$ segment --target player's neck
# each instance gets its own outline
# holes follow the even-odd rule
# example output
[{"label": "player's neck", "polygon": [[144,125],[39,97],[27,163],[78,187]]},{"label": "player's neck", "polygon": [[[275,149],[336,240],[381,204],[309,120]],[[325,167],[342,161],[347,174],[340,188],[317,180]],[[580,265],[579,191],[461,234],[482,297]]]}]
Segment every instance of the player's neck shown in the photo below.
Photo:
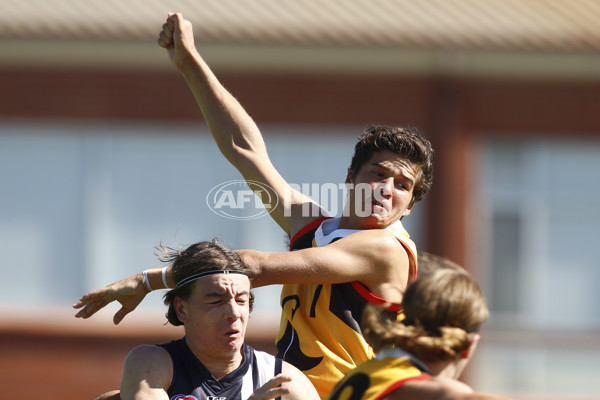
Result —
[{"label": "player's neck", "polygon": [[242,348],[234,354],[216,356],[213,354],[208,354],[193,348],[193,346],[189,346],[189,342],[188,345],[198,360],[203,364],[216,380],[220,380],[221,379],[235,370],[241,365],[244,359]]},{"label": "player's neck", "polygon": [[339,229],[365,229],[363,225],[358,221],[346,216],[343,216],[340,218]]},{"label": "player's neck", "polygon": [[454,362],[450,361],[439,361],[435,362],[424,362],[431,371],[432,376],[437,376],[451,379],[455,379],[456,372],[456,366]]}]

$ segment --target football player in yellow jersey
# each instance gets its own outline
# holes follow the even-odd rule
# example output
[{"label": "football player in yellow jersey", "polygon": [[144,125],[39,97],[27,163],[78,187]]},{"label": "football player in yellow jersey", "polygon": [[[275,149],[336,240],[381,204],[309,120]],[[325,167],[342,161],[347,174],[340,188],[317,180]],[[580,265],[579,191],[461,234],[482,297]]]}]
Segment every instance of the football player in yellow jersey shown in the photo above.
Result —
[{"label": "football player in yellow jersey", "polygon": [[[172,62],[187,82],[221,153],[239,170],[246,180],[269,186],[276,195],[262,200],[273,210],[270,214],[291,239],[293,252],[267,253],[240,251],[243,260],[250,268],[253,287],[271,284],[284,284],[282,295],[282,319],[278,342],[279,356],[304,371],[324,397],[345,372],[374,355],[363,339],[358,321],[366,303],[387,303],[382,289],[387,283],[403,288],[417,276],[416,249],[400,221],[425,194],[431,186],[433,169],[433,150],[430,143],[414,129],[379,126],[368,127],[357,143],[346,180],[349,196],[341,218],[326,219],[323,208],[307,196],[291,188],[270,161],[264,141],[258,127],[234,97],[224,88],[195,48],[192,26],[181,14],[170,14],[159,35],[158,44],[166,49]],[[84,295],[74,307],[82,308],[75,316],[87,318],[111,301],[118,300],[124,306],[115,314],[114,323],[118,322],[142,300],[148,287],[152,289],[163,288],[173,283],[168,270],[153,269]],[[390,307],[391,314],[399,312],[399,303]],[[318,213],[306,213],[307,209],[317,209]]]},{"label": "football player in yellow jersey", "polygon": [[394,321],[382,316],[382,311],[374,306],[367,307],[362,324],[364,337],[377,351],[377,356],[347,373],[328,396],[326,400],[410,400],[414,399],[465,400],[508,400],[502,397],[475,392],[467,385],[457,380],[469,361],[478,343],[480,326],[488,319],[488,310],[484,296],[477,283],[468,272],[450,261],[429,255],[426,260],[420,259],[420,265],[429,271],[420,275],[419,279],[406,290],[402,303],[406,318],[402,321]]}]

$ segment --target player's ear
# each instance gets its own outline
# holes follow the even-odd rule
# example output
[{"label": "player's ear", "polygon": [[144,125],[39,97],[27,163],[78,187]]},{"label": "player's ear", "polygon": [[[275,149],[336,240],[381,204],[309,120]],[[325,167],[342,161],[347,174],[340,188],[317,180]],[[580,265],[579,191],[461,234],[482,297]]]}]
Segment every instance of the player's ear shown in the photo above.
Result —
[{"label": "player's ear", "polygon": [[352,169],[348,169],[346,178],[345,183],[347,184],[352,182],[353,176],[354,174]]},{"label": "player's ear", "polygon": [[478,342],[480,338],[480,333],[476,333],[469,336],[471,336],[471,342],[468,348],[461,353],[460,356],[461,359],[465,359],[470,357],[476,349]]},{"label": "player's ear", "polygon": [[183,323],[187,322],[189,320],[189,316],[187,314],[187,302],[179,297],[180,296],[176,296],[173,301],[174,308],[177,316],[179,320]]},{"label": "player's ear", "polygon": [[402,214],[402,217],[406,216],[410,214],[412,209],[415,204],[415,201],[412,201],[404,211]]}]

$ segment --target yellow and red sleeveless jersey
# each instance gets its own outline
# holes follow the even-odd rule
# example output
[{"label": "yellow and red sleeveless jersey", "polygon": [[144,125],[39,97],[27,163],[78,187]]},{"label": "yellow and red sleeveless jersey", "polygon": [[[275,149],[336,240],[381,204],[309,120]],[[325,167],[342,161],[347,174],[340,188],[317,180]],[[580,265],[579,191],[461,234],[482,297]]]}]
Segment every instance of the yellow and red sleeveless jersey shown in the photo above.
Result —
[{"label": "yellow and red sleeveless jersey", "polygon": [[[324,398],[342,378],[344,374],[360,364],[374,357],[374,352],[364,339],[360,327],[361,316],[367,303],[382,304],[388,302],[372,293],[360,282],[337,284],[284,284],[281,295],[282,316],[277,341],[278,356],[294,365],[305,373],[314,385],[322,399]],[[291,250],[324,245],[356,231],[335,229],[336,220],[323,218],[306,226],[294,236],[290,246]],[[410,281],[416,279],[417,267],[416,247],[399,222],[389,228],[406,250],[409,256],[411,266]],[[388,308],[391,316],[397,318],[402,308],[396,304]],[[325,222],[335,227],[325,235],[320,225]]]},{"label": "yellow and red sleeveless jersey", "polygon": [[346,374],[342,381],[338,383],[331,393],[327,396],[327,400],[376,400],[381,399],[407,382],[414,380],[427,380],[432,378],[429,369],[413,356],[399,349],[390,349],[387,354],[381,353],[375,358],[360,365]]}]

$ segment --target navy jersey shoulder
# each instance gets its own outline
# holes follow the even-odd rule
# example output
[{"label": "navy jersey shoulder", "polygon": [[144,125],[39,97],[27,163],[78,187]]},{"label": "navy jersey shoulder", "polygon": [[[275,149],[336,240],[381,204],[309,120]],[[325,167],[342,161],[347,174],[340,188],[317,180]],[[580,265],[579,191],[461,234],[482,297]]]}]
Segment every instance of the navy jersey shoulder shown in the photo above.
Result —
[{"label": "navy jersey shoulder", "polygon": [[244,360],[238,368],[219,380],[215,379],[209,371],[192,352],[186,344],[185,337],[171,342],[159,345],[169,352],[173,363],[173,373],[172,382],[167,392],[171,400],[180,398],[204,400],[245,400],[258,388],[275,375],[281,372],[281,360],[264,352],[258,351],[246,344],[243,346]]}]

